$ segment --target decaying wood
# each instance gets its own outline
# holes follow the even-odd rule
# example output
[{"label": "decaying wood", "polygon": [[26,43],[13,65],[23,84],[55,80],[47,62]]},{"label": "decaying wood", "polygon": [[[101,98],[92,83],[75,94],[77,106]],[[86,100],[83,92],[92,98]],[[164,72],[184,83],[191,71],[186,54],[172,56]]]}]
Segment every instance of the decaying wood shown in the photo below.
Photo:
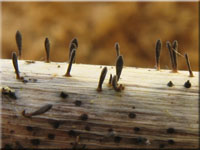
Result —
[{"label": "decaying wood", "polygon": [[[94,148],[98,149],[103,148],[171,148],[198,148],[198,123],[198,73],[193,71],[194,77],[189,77],[188,71],[180,71],[177,73],[172,73],[168,70],[162,70],[128,67],[124,67],[118,84],[122,84],[125,88],[122,92],[116,92],[108,83],[110,74],[115,75],[115,67],[111,66],[107,66],[108,72],[102,87],[102,91],[98,93],[97,88],[101,71],[104,66],[77,64],[73,64],[71,72],[72,77],[68,77],[64,76],[68,65],[67,63],[57,63],[33,62],[19,61],[19,65],[20,75],[24,77],[24,82],[17,80],[11,60],[0,60],[1,68],[1,87],[14,90],[17,99],[10,98],[8,94],[1,94],[2,109],[1,113],[2,119],[2,147],[22,148],[76,148],[87,149]],[[47,104],[52,104],[52,108],[48,111],[42,114],[28,118],[22,115],[23,110],[29,113],[37,110]],[[192,85],[190,88],[185,88],[184,84],[189,79]],[[173,87],[166,86],[172,80]]]}]

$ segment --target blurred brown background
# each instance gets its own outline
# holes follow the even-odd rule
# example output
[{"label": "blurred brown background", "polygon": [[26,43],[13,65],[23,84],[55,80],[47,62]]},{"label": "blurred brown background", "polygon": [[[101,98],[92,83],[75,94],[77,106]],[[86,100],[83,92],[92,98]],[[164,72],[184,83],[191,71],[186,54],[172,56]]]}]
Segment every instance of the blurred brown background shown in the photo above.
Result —
[{"label": "blurred brown background", "polygon": [[[73,37],[77,37],[79,42],[76,59],[77,63],[108,65],[115,65],[116,53],[114,46],[115,42],[119,42],[121,50],[126,66],[147,67],[153,68],[155,64],[155,43],[157,39],[162,39],[161,68],[166,69],[167,67],[171,68],[168,51],[166,48],[166,41],[178,40],[179,44],[179,52],[183,55],[186,51],[189,56],[193,70],[198,70],[198,49],[199,39],[198,34],[199,30],[198,21],[198,2],[2,2],[2,58],[11,58],[11,51],[17,51],[15,39],[15,34],[18,29],[23,35],[22,55],[23,59],[43,60],[45,57],[44,43],[45,37],[48,37],[51,43],[51,53],[50,57],[51,61],[55,61],[64,62],[68,60],[68,49],[70,41]],[[187,69],[184,57],[179,57],[179,69]]]}]

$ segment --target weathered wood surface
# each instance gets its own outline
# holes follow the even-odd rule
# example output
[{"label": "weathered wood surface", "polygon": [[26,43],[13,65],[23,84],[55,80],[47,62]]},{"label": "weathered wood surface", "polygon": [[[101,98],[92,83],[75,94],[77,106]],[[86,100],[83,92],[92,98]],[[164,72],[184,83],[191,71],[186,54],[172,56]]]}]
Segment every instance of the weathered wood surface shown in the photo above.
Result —
[{"label": "weathered wood surface", "polygon": [[[194,72],[194,77],[189,77],[188,71],[179,71],[179,73],[172,73],[168,70],[157,71],[154,69],[149,69],[129,67],[124,67],[119,82],[125,86],[125,90],[120,93],[113,90],[108,84],[109,77],[110,73],[115,74],[115,66],[108,66],[108,72],[103,85],[103,92],[96,91],[101,70],[104,66],[78,64],[73,64],[71,73],[72,77],[63,77],[67,69],[67,63],[53,63],[37,62],[28,64],[26,61],[19,61],[19,68],[21,75],[28,79],[37,79],[37,81],[29,80],[28,84],[17,80],[11,60],[4,60],[0,59],[1,69],[1,87],[7,86],[15,90],[17,98],[16,100],[1,94],[2,109],[1,113],[2,119],[2,147],[21,148],[19,147],[30,148],[94,148],[98,149],[105,148],[192,148],[198,148],[199,133],[198,126],[199,122],[198,117],[198,89],[199,85],[198,80],[198,72]],[[53,108],[44,114],[28,118],[21,115],[24,108],[28,113],[36,110],[45,104],[53,104]],[[193,87],[187,89],[183,85],[189,79]],[[68,97],[64,99],[60,97],[61,91],[68,93]],[[88,119],[84,121],[79,118],[83,114],[88,114]],[[167,84],[171,80],[176,86],[168,88]],[[82,101],[82,106],[76,106],[74,102],[77,100]],[[175,133],[167,133],[167,128],[174,128]],[[134,113],[137,117],[133,118],[129,117],[130,113]],[[139,128],[139,132],[134,130],[135,126]]]}]

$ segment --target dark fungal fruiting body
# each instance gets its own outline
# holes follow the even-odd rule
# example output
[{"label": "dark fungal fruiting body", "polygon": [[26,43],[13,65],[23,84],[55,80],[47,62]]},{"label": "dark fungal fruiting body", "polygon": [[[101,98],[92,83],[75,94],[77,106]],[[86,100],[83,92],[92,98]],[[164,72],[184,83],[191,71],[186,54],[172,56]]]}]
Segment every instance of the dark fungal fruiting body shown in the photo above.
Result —
[{"label": "dark fungal fruiting body", "polygon": [[185,57],[188,68],[189,72],[190,75],[188,76],[193,77],[194,77],[191,67],[189,59],[187,54],[184,55]]},{"label": "dark fungal fruiting body", "polygon": [[62,91],[60,94],[60,98],[61,97],[64,99],[68,97],[68,94],[67,93]]},{"label": "dark fungal fruiting body", "polygon": [[133,138],[133,144],[139,145],[143,145],[147,144],[147,139],[143,137],[136,137],[138,138]]},{"label": "dark fungal fruiting body", "polygon": [[185,82],[184,87],[186,88],[190,88],[191,86],[191,84],[189,80]]},{"label": "dark fungal fruiting body", "polygon": [[24,109],[23,113],[22,111],[22,115],[25,117],[30,117],[43,114],[51,109],[53,105],[51,104],[47,104],[43,106],[37,110],[31,113],[26,113]]},{"label": "dark fungal fruiting body", "polygon": [[45,38],[45,42],[44,42],[46,54],[46,62],[49,63],[50,61],[50,43],[48,38]]},{"label": "dark fungal fruiting body", "polygon": [[109,82],[108,85],[112,85],[112,74],[110,74]]},{"label": "dark fungal fruiting body", "polygon": [[136,117],[136,114],[134,112],[130,112],[128,116],[130,117],[128,118],[132,118],[132,119]]},{"label": "dark fungal fruiting body", "polygon": [[168,49],[170,56],[170,58],[172,66],[172,71],[173,73],[177,73],[178,71],[177,59],[176,55],[178,47],[178,42],[175,40],[171,46],[171,44],[168,40],[166,43],[166,45]]},{"label": "dark fungal fruiting body", "polygon": [[117,43],[116,41],[115,46],[117,57],[120,56],[120,47],[118,41]]},{"label": "dark fungal fruiting body", "polygon": [[174,63],[173,60],[174,62],[172,52],[171,48],[172,50],[171,46],[172,47],[170,42],[168,40],[166,43],[166,48],[167,46],[170,56],[171,63],[172,65],[172,70],[174,67]]},{"label": "dark fungal fruiting body", "polygon": [[112,79],[112,85],[115,91],[118,92],[122,92],[120,91],[124,90],[124,87],[121,83],[118,87],[117,78],[117,76],[114,76]]},{"label": "dark fungal fruiting body", "polygon": [[107,72],[107,67],[104,67],[101,72],[98,85],[97,90],[97,91],[101,92],[99,91],[102,91],[102,85],[106,76]]},{"label": "dark fungal fruiting body", "polygon": [[73,103],[77,106],[80,107],[82,105],[82,101],[78,100],[77,100]]},{"label": "dark fungal fruiting body", "polygon": [[70,61],[69,62],[67,71],[65,75],[67,77],[71,77],[70,73],[72,65],[73,62],[75,58],[76,51],[77,50],[73,49],[70,56]]},{"label": "dark fungal fruiting body", "polygon": [[173,82],[171,81],[169,81],[167,85],[167,86],[172,87],[174,86]]},{"label": "dark fungal fruiting body", "polygon": [[171,43],[168,41],[166,43],[166,48],[167,46],[170,56],[170,58],[172,66],[172,72],[175,72],[174,67],[175,69],[174,62],[174,57],[173,56]]},{"label": "dark fungal fruiting body", "polygon": [[167,131],[167,133],[171,133],[169,134],[175,133],[175,132],[174,128],[168,128]]},{"label": "dark fungal fruiting body", "polygon": [[12,55],[12,60],[15,71],[17,80],[18,79],[21,79],[20,76],[18,65],[18,63],[17,56],[15,52],[13,52]]},{"label": "dark fungal fruiting body", "polygon": [[[69,48],[69,60],[71,56],[71,54],[74,48],[76,50],[78,47],[78,42],[77,38],[73,38],[70,43]],[[74,57],[73,64],[75,62],[75,58]]]},{"label": "dark fungal fruiting body", "polygon": [[156,45],[156,69],[159,70],[160,70],[160,56],[162,45],[161,40],[157,40]]},{"label": "dark fungal fruiting body", "polygon": [[22,36],[20,32],[18,30],[16,33],[16,36],[15,36],[18,49],[19,53],[19,58],[21,58],[22,52]]},{"label": "dark fungal fruiting body", "polygon": [[120,78],[123,67],[123,62],[124,64],[123,59],[123,57],[121,55],[117,57],[116,66],[116,70],[117,82]]},{"label": "dark fungal fruiting body", "polygon": [[84,121],[88,120],[88,115],[86,114],[82,114],[80,117],[80,119]]},{"label": "dark fungal fruiting body", "polygon": [[75,47],[78,48],[78,41],[76,37],[72,39],[71,43],[73,43],[77,46]]},{"label": "dark fungal fruiting body", "polygon": [[56,129],[62,124],[60,123],[65,123],[63,121],[57,120],[52,120],[49,122],[55,130]]}]

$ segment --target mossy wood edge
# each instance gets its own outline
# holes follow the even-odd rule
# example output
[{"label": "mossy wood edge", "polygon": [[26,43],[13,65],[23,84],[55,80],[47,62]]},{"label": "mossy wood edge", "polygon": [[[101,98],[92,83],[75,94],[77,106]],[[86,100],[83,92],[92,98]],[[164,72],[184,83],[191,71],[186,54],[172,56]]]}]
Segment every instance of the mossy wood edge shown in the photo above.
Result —
[{"label": "mossy wood edge", "polygon": [[[198,148],[199,134],[198,121],[198,89],[199,85],[198,80],[198,72],[193,72],[195,77],[189,77],[189,71],[181,71],[172,74],[170,70],[163,70],[157,71],[155,69],[128,67],[124,67],[122,71],[121,77],[118,83],[124,85],[125,89],[121,92],[114,91],[112,87],[108,85],[110,74],[115,75],[115,66],[107,66],[108,70],[101,92],[96,92],[100,74],[104,66],[97,65],[73,64],[71,72],[72,77],[64,77],[68,64],[55,62],[47,63],[39,61],[32,63],[22,60],[18,61],[20,73],[28,82],[24,83],[16,79],[12,61],[7,59],[0,59],[1,71],[1,87],[8,87],[14,90],[17,97],[16,100],[2,94],[1,97],[2,107],[1,111],[2,123],[2,147],[22,148],[87,148],[85,149],[127,148]],[[49,111],[43,114],[29,118],[22,116],[22,111],[31,112],[38,109],[45,104],[51,104],[54,106]],[[189,79],[192,85],[191,88],[185,88],[184,84]],[[81,120],[81,114],[87,114],[88,120]],[[68,97],[64,98],[59,95],[62,91],[68,94]],[[167,133],[167,128],[174,128],[174,133]],[[168,87],[166,83],[173,81],[174,87]],[[79,105],[75,105],[75,101],[79,101]]]}]

